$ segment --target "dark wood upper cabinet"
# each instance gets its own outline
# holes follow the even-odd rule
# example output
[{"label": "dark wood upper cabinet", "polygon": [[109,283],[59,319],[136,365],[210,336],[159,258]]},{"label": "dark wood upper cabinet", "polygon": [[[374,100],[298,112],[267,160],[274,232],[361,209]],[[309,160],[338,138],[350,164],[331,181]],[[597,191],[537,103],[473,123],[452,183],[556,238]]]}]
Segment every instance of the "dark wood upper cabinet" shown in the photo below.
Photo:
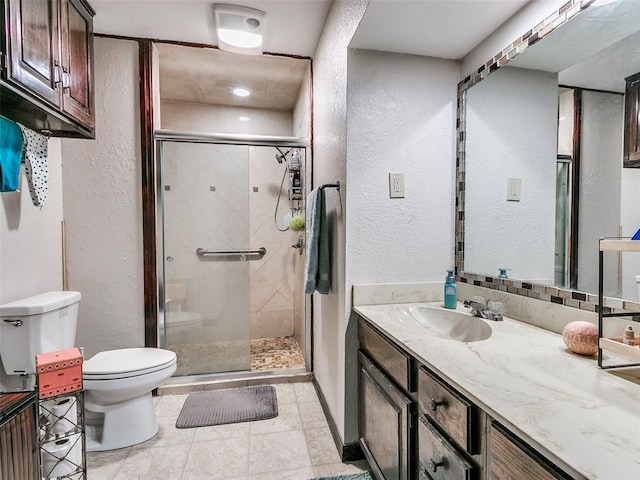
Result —
[{"label": "dark wood upper cabinet", "polygon": [[94,123],[93,56],[93,17],[95,13],[86,0],[3,0],[2,5],[3,32],[2,39],[2,74],[0,78],[0,113],[35,130],[50,130],[54,136],[94,138]]},{"label": "dark wood upper cabinet", "polygon": [[640,168],[640,72],[625,79],[626,83],[625,98],[624,156],[624,167],[631,167]]}]

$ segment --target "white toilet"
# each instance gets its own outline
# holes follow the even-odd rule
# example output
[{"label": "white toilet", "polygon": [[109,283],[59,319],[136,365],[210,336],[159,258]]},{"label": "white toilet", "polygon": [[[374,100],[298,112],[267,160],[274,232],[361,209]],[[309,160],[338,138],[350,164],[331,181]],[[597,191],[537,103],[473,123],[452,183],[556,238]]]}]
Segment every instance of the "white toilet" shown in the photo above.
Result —
[{"label": "white toilet", "polygon": [[639,302],[640,300],[640,275],[636,275],[638,276],[635,276],[635,280],[637,285],[638,297]]},{"label": "white toilet", "polygon": [[[86,451],[100,451],[121,448],[140,443],[154,436],[158,431],[151,392],[176,371],[176,353],[167,350],[151,348],[128,348],[100,352],[83,363],[83,382],[85,393]],[[10,375],[35,374],[35,354],[74,347],[78,307],[81,296],[79,292],[49,292],[43,294],[0,305],[0,354],[6,373]]]}]

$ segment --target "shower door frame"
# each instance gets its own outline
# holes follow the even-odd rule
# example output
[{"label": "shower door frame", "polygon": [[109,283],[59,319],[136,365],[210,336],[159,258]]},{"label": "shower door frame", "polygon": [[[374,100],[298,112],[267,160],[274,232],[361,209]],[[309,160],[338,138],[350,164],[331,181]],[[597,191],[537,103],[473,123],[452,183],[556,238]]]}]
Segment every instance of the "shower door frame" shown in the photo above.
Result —
[{"label": "shower door frame", "polygon": [[[309,171],[311,141],[307,138],[282,136],[251,135],[216,133],[209,134],[166,130],[155,130],[154,135],[155,158],[156,220],[156,283],[157,302],[156,345],[161,345],[161,333],[164,329],[165,298],[164,259],[164,225],[162,185],[162,168],[161,143],[168,142],[238,145],[243,146],[290,147],[305,148],[306,155],[307,173]],[[312,369],[312,345],[311,336],[312,332],[310,302],[305,299],[304,316],[304,324],[305,328],[304,337],[304,352],[305,370],[309,373]],[[241,372],[215,373],[209,374],[217,378],[224,377],[260,376],[281,375],[279,371],[269,372]],[[182,378],[199,377],[203,375],[190,375]],[[305,177],[311,178],[306,172]]]}]

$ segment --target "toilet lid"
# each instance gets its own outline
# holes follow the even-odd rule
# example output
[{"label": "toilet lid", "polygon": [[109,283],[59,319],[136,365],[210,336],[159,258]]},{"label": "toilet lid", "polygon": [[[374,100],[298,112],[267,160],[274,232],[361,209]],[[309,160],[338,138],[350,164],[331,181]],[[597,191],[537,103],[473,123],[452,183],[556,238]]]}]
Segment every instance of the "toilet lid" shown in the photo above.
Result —
[{"label": "toilet lid", "polygon": [[176,362],[176,354],[172,351],[155,348],[130,348],[124,349],[112,350],[100,352],[83,363],[83,378],[89,380],[102,380],[118,378],[124,378],[136,376],[154,372],[168,367]]}]

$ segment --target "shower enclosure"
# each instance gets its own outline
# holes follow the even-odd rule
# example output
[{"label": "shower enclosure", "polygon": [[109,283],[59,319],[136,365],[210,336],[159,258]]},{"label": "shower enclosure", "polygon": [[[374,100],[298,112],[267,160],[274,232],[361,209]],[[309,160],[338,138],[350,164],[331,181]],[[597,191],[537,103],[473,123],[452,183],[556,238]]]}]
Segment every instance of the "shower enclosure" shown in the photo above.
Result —
[{"label": "shower enclosure", "polygon": [[242,372],[304,371],[308,344],[303,286],[304,232],[287,229],[290,217],[304,213],[304,173],[307,141],[295,138],[224,135],[198,135],[156,131],[159,212],[163,213],[159,221],[159,291],[162,304],[158,322],[160,345],[178,353],[178,376]]}]

